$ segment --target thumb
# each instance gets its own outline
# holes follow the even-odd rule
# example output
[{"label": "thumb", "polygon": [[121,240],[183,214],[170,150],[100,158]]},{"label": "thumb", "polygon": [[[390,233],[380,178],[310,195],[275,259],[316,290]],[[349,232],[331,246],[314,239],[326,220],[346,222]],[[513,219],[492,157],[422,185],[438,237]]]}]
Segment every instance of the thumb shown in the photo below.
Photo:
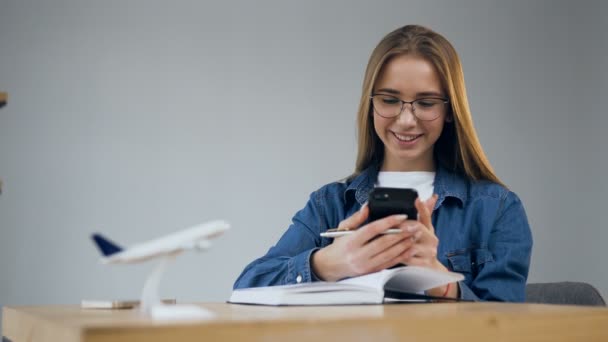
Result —
[{"label": "thumb", "polygon": [[431,230],[433,230],[431,215],[432,211],[427,206],[427,204],[418,198],[417,198],[415,202],[415,206],[418,211],[418,218],[419,222],[423,224],[426,227]]},{"label": "thumb", "polygon": [[432,214],[438,199],[438,195],[437,194],[433,194],[430,198],[425,201],[425,204],[430,213]]}]

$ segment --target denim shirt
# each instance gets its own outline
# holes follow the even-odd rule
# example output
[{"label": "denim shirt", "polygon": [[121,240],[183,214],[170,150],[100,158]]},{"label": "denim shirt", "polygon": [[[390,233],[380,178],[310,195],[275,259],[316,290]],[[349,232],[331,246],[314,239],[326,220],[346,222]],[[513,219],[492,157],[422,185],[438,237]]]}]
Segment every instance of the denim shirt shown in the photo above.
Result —
[{"label": "denim shirt", "polygon": [[[525,300],[525,286],[528,274],[532,244],[531,232],[523,206],[516,194],[497,184],[487,181],[471,181],[442,167],[437,168],[433,191],[439,196],[431,217],[439,243],[437,253],[438,260],[450,270],[464,275],[465,279],[458,283],[460,298],[468,300],[484,300],[521,302]],[[275,246],[271,247],[264,256],[250,263],[235,282],[234,288],[240,288],[292,284],[318,280],[311,270],[310,260],[313,252],[330,244],[332,239],[319,237],[321,232],[338,226],[339,222],[355,213],[367,199],[376,182],[378,171],[377,164],[365,170],[351,181],[330,183],[312,193],[306,206],[293,217],[292,223]]]}]

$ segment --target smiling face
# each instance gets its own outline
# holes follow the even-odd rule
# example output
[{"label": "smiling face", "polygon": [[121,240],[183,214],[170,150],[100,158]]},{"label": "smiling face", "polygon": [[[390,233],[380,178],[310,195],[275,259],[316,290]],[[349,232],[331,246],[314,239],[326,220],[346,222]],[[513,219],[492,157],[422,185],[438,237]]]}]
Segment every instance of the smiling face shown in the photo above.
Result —
[{"label": "smiling face", "polygon": [[[384,158],[381,171],[435,171],[435,166],[433,155],[434,144],[440,136],[447,117],[447,105],[437,105],[438,115],[434,120],[424,121],[417,118],[412,114],[412,104],[405,104],[401,114],[392,118],[381,117],[374,109],[373,116],[374,130],[384,145]],[[412,101],[423,98],[446,98],[438,74],[433,65],[424,58],[414,55],[399,55],[389,60],[383,67],[376,81],[373,92],[374,95],[381,94],[393,96],[404,101]]]}]

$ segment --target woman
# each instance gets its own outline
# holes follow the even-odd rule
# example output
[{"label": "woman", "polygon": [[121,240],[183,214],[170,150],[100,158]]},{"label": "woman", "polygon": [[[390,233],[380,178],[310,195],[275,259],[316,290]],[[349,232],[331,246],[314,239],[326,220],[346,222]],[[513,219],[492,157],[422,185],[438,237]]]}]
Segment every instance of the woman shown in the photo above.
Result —
[{"label": "woman", "polygon": [[[451,270],[465,275],[465,280],[429,290],[428,295],[476,300],[523,301],[531,254],[532,238],[524,209],[518,197],[504,186],[494,173],[479,143],[471,118],[460,60],[452,45],[442,36],[424,27],[409,25],[391,32],[380,42],[371,55],[366,71],[358,114],[358,154],[355,172],[343,182],[331,183],[312,193],[306,206],[296,214],[291,225],[277,244],[262,257],[248,265],[234,284],[234,288],[280,285],[321,280],[332,281],[374,272],[400,264],[425,266],[440,270]],[[416,203],[419,215],[418,220],[407,219],[401,215],[395,215],[367,223],[369,209],[364,205],[373,186],[415,188],[420,195]],[[354,233],[334,240],[320,237],[320,233],[336,226],[342,229],[357,229]],[[401,234],[381,234],[385,229],[401,227]]]}]

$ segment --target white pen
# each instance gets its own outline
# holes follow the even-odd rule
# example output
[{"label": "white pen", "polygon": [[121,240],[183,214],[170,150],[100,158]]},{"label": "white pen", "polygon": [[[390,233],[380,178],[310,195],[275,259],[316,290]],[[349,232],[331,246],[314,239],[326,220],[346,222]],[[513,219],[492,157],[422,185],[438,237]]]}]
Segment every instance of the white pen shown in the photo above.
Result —
[{"label": "white pen", "polygon": [[[323,237],[331,238],[338,237],[351,234],[355,232],[357,230],[339,230],[336,228],[332,228],[334,229],[328,229],[327,231],[320,233],[320,236]],[[383,234],[397,234],[402,232],[402,230],[398,228],[392,228],[380,233]]]}]

